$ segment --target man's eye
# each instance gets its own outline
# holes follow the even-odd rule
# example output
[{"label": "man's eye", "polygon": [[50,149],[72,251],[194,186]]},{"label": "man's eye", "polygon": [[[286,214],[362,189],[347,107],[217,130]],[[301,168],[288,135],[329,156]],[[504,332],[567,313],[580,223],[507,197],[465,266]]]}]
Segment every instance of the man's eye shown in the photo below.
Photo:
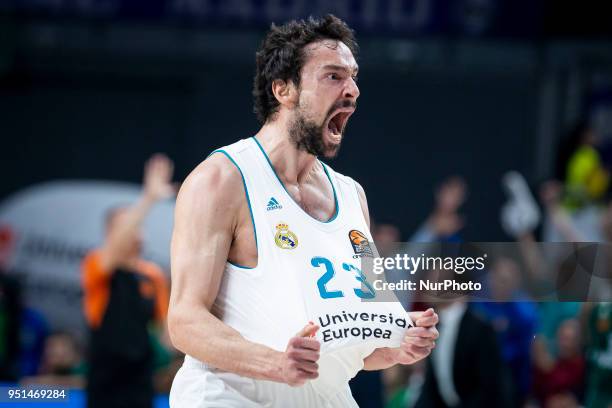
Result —
[{"label": "man's eye", "polygon": [[328,78],[333,80],[337,80],[341,78],[337,75],[338,74],[332,73],[328,75]]},{"label": "man's eye", "polygon": [[357,77],[356,75],[352,77],[353,80],[356,84],[358,81],[358,75]]}]

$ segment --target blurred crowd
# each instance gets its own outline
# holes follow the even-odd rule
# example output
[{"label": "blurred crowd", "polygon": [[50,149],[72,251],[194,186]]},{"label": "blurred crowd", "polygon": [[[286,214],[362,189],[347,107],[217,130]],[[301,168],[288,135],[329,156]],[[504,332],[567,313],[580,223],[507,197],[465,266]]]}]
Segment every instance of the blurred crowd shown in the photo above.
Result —
[{"label": "blurred crowd", "polygon": [[[612,242],[612,201],[610,197],[610,150],[585,122],[580,122],[559,149],[556,178],[538,185],[540,205],[518,202],[518,214],[530,213],[542,215],[519,220],[511,219],[516,212],[508,211],[501,221],[520,246],[523,263],[509,257],[499,257],[492,262],[488,276],[493,302],[458,300],[441,302],[419,297],[401,300],[416,311],[434,305],[440,316],[440,338],[430,358],[412,366],[391,368],[382,372],[362,372],[350,383],[357,401],[363,407],[479,407],[612,408],[612,302],[537,302],[521,289],[525,280],[542,285],[550,284],[550,269],[560,268],[541,251],[538,242]],[[110,209],[105,220],[106,235],[102,246],[88,254],[83,261],[83,310],[90,333],[85,342],[69,332],[50,332],[40,312],[29,309],[20,303],[20,283],[7,273],[0,273],[0,382],[57,385],[87,389],[92,396],[89,405],[113,406],[113,397],[127,398],[130,389],[134,390],[131,406],[150,406],[154,394],[167,394],[183,358],[171,345],[165,329],[169,281],[159,267],[141,258],[141,222],[155,202],[173,196],[172,162],[162,154],[148,160],[145,169],[142,197],[138,202]],[[418,230],[411,235],[410,242],[462,242],[462,230],[470,223],[462,214],[462,207],[469,199],[468,183],[459,176],[450,176],[435,191],[434,208]],[[391,223],[373,223],[372,232],[380,255],[388,254],[402,238],[402,232]],[[600,298],[611,299],[612,257],[603,261],[609,274],[587,290],[600,291]],[[2,255],[0,250],[0,270],[4,270]]]},{"label": "blurred crowd", "polygon": [[169,282],[166,273],[158,266],[142,257],[143,248],[142,225],[147,215],[157,202],[174,197],[177,186],[172,183],[173,163],[168,157],[158,154],[150,158],[145,165],[142,193],[139,201],[109,208],[102,222],[105,233],[102,244],[85,255],[81,266],[82,310],[88,333],[84,337],[80,333],[52,331],[42,312],[24,304],[19,281],[11,274],[5,273],[5,262],[0,263],[0,361],[0,382],[25,385],[48,385],[86,390],[85,399],[88,407],[152,407],[156,394],[168,394],[175,374],[182,362],[182,357],[172,346],[167,333],[166,317],[169,299]]},{"label": "blurred crowd", "polygon": [[[501,221],[507,233],[515,239],[520,257],[500,256],[493,259],[487,278],[491,296],[489,301],[471,299],[468,295],[453,301],[429,298],[422,294],[404,300],[411,309],[421,310],[434,305],[440,316],[440,337],[429,359],[411,367],[395,367],[380,373],[361,373],[351,382],[358,401],[369,407],[523,407],[564,408],[585,407],[612,408],[612,292],[612,251],[604,246],[596,276],[587,276],[581,288],[584,299],[599,299],[607,302],[542,301],[531,296],[526,287],[555,289],[558,277],[578,271],[576,263],[568,263],[550,257],[539,243],[558,242],[589,242],[610,243],[612,239],[612,198],[609,187],[611,163],[609,147],[585,121],[581,121],[562,142],[559,150],[556,177],[533,187],[539,191],[539,206],[528,191],[519,191],[522,187],[511,187],[508,206],[501,211]],[[411,243],[436,242],[462,242],[462,232],[469,221],[460,212],[468,198],[468,185],[460,176],[451,176],[435,190],[434,208],[421,227],[409,238]],[[373,237],[382,256],[397,253],[395,243],[402,241],[400,229],[391,224],[375,224],[372,229]],[[375,398],[369,390],[378,390]]]}]

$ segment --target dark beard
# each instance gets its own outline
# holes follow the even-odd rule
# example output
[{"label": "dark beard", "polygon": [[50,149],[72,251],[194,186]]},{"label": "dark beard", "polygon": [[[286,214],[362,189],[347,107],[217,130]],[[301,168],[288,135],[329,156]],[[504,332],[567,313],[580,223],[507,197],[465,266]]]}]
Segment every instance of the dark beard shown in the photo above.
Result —
[{"label": "dark beard", "polygon": [[313,121],[307,120],[300,114],[297,114],[295,119],[291,121],[289,128],[289,136],[298,150],[301,150],[318,157],[333,158],[337,155],[340,145],[325,146],[324,137],[324,128],[326,121],[319,125]]},{"label": "dark beard", "polygon": [[[314,121],[306,119],[299,109],[299,104],[295,117],[291,122],[288,129],[290,138],[298,150],[305,151],[315,156],[330,159],[336,157],[340,149],[340,144],[333,144],[329,146],[325,144],[324,137],[325,125],[333,112],[341,108],[351,107],[356,108],[356,104],[349,100],[342,100],[330,108],[323,123],[319,125]],[[341,129],[342,135],[344,134],[344,129]]]}]

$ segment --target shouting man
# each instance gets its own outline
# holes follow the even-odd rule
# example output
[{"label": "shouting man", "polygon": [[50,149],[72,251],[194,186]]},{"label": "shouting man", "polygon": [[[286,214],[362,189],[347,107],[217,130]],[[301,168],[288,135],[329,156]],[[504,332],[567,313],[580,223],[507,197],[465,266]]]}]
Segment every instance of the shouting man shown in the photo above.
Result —
[{"label": "shouting man", "polygon": [[357,83],[356,43],[351,28],[331,14],[323,18],[289,22],[281,26],[272,26],[256,56],[254,91],[255,111],[263,126],[256,135],[215,151],[188,176],[178,196],[172,245],[172,286],[169,319],[170,335],[176,347],[188,355],[173,384],[169,403],[174,407],[356,407],[347,382],[360,370],[379,370],[398,364],[411,364],[429,354],[437,337],[437,315],[431,310],[409,316],[397,303],[374,301],[377,295],[361,269],[362,258],[374,256],[366,198],[362,187],[350,178],[337,173],[318,159],[331,159],[338,153],[349,117],[354,113],[360,92]]}]

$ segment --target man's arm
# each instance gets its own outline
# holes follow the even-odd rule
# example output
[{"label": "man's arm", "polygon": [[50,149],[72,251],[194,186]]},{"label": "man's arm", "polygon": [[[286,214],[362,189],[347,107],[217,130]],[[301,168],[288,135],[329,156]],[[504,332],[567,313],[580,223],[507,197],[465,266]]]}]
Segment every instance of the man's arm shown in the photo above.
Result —
[{"label": "man's arm", "polygon": [[243,376],[298,385],[318,376],[319,342],[311,337],[318,328],[314,325],[309,325],[291,339],[285,352],[279,352],[263,345],[246,340],[239,332],[220,321],[210,310],[217,296],[231,244],[242,213],[241,206],[246,206],[245,193],[240,173],[223,154],[215,154],[195,169],[182,186],[177,200],[171,250],[171,265],[172,283],[169,316],[169,330],[172,341],[177,349],[217,368]]},{"label": "man's arm", "polygon": [[[438,321],[438,317],[432,308],[424,312],[414,312],[410,313],[411,320],[415,323],[415,327],[407,328],[405,336],[399,348],[381,348],[377,349],[371,354],[364,359],[364,369],[369,371],[385,369],[398,364],[412,364],[428,356],[435,345],[435,341],[438,337],[438,332],[435,326]],[[370,227],[370,222],[368,206],[365,191],[359,183],[355,182],[363,214],[369,229]]]},{"label": "man's arm", "polygon": [[175,189],[171,182],[173,171],[173,162],[163,154],[156,154],[149,159],[145,165],[143,185],[143,192],[138,202],[127,209],[126,213],[121,215],[121,219],[114,228],[110,230],[100,251],[101,270],[110,272],[116,268],[118,262],[123,256],[123,252],[130,249],[129,243],[135,233],[139,230],[146,215],[152,206],[158,201],[174,195]]}]

